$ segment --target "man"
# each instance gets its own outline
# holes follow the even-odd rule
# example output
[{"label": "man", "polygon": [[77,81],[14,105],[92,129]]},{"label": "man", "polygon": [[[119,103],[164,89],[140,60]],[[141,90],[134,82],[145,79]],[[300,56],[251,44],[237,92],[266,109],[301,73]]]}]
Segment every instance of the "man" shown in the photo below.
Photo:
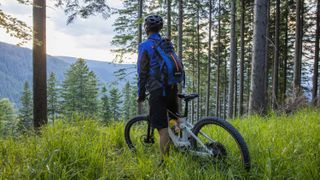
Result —
[{"label": "man", "polygon": [[149,103],[149,114],[151,125],[154,128],[158,130],[160,137],[160,149],[162,162],[164,156],[168,155],[170,141],[168,131],[168,118],[167,109],[172,112],[177,113],[178,109],[177,92],[177,84],[168,86],[161,76],[159,60],[157,59],[159,55],[156,51],[155,48],[156,43],[162,39],[159,33],[163,26],[163,20],[160,16],[156,15],[151,15],[145,18],[144,27],[145,31],[148,35],[148,39],[139,45],[138,54],[138,60],[137,64],[138,74],[138,102],[143,102],[146,97],[146,91],[150,92]]}]

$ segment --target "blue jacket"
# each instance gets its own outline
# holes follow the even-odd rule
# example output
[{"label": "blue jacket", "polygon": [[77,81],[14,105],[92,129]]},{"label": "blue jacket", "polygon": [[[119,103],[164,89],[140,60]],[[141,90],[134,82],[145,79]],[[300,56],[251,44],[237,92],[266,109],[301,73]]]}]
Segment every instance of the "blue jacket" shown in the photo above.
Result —
[{"label": "blue jacket", "polygon": [[138,52],[137,70],[138,76],[138,96],[139,96],[143,95],[146,91],[147,89],[150,93],[151,92],[158,89],[163,87],[162,83],[160,81],[160,70],[160,66],[157,59],[155,58],[155,54],[156,52],[154,47],[155,43],[155,41],[157,41],[161,39],[161,35],[158,33],[154,33],[149,36],[147,40],[143,42],[139,45]]}]

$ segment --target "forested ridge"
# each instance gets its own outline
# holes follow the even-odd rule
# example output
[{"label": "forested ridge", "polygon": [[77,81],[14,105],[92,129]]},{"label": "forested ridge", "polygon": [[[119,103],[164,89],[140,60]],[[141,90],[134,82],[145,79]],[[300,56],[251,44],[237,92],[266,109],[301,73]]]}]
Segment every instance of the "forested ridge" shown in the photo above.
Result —
[{"label": "forested ridge", "polygon": [[[0,98],[9,98],[10,101],[15,104],[16,109],[21,107],[20,98],[22,94],[23,85],[25,81],[28,81],[31,86],[32,84],[32,53],[30,49],[18,47],[16,46],[0,42],[0,75],[1,73],[0,80],[1,81],[0,88]],[[119,82],[117,74],[113,74],[122,69],[133,69],[135,65],[127,64],[117,64],[91,60],[86,60],[89,67],[98,77],[99,82],[101,83],[105,82],[110,83],[114,83],[118,88],[122,88],[127,81],[134,82],[134,75],[132,74],[125,77],[124,80]],[[66,72],[70,65],[78,59],[71,57],[66,57],[52,56],[48,55],[47,74],[55,73],[57,80],[60,84],[63,80]]]}]

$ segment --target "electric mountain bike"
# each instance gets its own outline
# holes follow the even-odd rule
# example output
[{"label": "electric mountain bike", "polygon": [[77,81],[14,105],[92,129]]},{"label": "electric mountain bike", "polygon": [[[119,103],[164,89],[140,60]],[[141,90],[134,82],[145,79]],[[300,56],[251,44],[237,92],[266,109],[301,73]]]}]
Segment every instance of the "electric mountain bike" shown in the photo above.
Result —
[{"label": "electric mountain bike", "polygon": [[[196,122],[194,125],[188,121],[188,105],[191,100],[199,97],[198,94],[178,94],[178,97],[184,100],[185,104],[184,116],[178,115],[168,111],[178,119],[179,119],[179,125],[180,133],[175,132],[173,128],[168,128],[169,135],[174,147],[181,151],[190,153],[197,156],[209,159],[215,162],[220,162],[232,165],[240,166],[242,165],[248,172],[250,169],[250,158],[248,148],[246,143],[241,135],[230,123],[223,119],[214,117],[206,117]],[[156,142],[156,136],[153,129],[150,124],[148,115],[142,115],[133,118],[126,123],[125,130],[125,141],[131,150],[135,150],[140,147],[149,147]]]}]

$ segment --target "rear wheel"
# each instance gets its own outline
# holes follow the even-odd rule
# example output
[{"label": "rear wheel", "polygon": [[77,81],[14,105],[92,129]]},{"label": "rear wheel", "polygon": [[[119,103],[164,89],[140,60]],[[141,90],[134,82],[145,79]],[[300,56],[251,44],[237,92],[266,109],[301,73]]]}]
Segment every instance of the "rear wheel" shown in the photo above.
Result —
[{"label": "rear wheel", "polygon": [[145,146],[151,146],[155,141],[153,132],[155,131],[150,127],[150,124],[147,116],[138,116],[128,121],[125,127],[125,140],[129,148],[133,150],[140,146],[142,147]]},{"label": "rear wheel", "polygon": [[[192,131],[202,142],[207,148],[213,152],[212,160],[219,161],[231,166],[239,166],[243,165],[248,172],[250,169],[250,158],[248,148],[246,143],[241,135],[231,124],[226,121],[222,119],[211,117],[207,118],[203,119],[196,123]],[[197,151],[205,151],[203,147],[194,139],[192,139],[191,142],[193,148]]]}]

